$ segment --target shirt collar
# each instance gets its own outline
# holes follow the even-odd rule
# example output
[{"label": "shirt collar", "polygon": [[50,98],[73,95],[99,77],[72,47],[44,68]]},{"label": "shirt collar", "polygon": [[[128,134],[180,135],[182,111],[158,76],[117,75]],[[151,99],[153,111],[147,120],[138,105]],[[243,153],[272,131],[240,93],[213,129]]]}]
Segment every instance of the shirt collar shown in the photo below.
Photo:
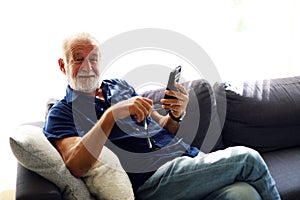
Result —
[{"label": "shirt collar", "polygon": [[66,96],[65,98],[68,103],[70,103],[74,101],[79,95],[77,92],[72,89],[70,89],[72,88],[68,85],[66,89]]},{"label": "shirt collar", "polygon": [[[72,103],[73,102],[80,97],[84,97],[86,98],[91,97],[85,94],[85,93],[73,90],[70,86],[69,84],[66,89],[66,96],[65,98],[68,103]],[[93,96],[92,98],[94,98]]]},{"label": "shirt collar", "polygon": [[[116,98],[114,102],[117,102],[121,100],[119,92],[122,91],[128,93],[128,90],[123,89],[121,90],[120,89],[116,90],[115,87],[119,86],[120,87],[125,87],[126,89],[130,88],[129,87],[126,82],[122,81],[118,79],[105,79],[107,80],[103,80],[100,87],[102,89],[104,98],[106,102],[111,102],[111,100],[113,96]],[[90,97],[84,93],[73,90],[70,86],[69,84],[66,89],[66,93],[65,100],[69,103],[71,103],[80,97]],[[134,90],[130,90],[130,94],[135,92]],[[117,90],[118,94],[116,95],[115,93]]]},{"label": "shirt collar", "polygon": [[[73,90],[70,86],[69,84],[66,89],[66,94],[65,98],[68,103],[71,103],[80,97],[92,97],[85,94],[85,93]],[[107,85],[104,80],[101,84],[100,88],[104,90],[103,95],[105,99],[107,99],[107,95],[106,92],[108,89]],[[93,96],[92,98],[94,98]]]}]

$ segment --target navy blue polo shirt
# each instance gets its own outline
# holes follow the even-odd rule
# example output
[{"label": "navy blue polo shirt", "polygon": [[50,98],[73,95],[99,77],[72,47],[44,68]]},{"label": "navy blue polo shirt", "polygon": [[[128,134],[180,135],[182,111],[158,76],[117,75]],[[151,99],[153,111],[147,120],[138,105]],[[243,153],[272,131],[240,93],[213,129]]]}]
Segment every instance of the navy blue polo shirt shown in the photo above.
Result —
[{"label": "navy blue polo shirt", "polygon": [[[176,137],[163,128],[154,120],[150,117],[147,118],[148,125],[148,129],[153,147],[150,149],[147,140],[147,134],[144,128],[144,124],[137,122],[134,117],[130,116],[124,119],[116,121],[105,145],[117,155],[123,167],[127,173],[132,183],[134,191],[149,178],[155,171],[159,167],[165,163],[179,156],[185,156],[194,157],[200,152],[196,147],[192,147],[182,141],[182,139]],[[74,136],[84,136],[95,124],[109,106],[137,95],[133,87],[123,80],[119,79],[112,79],[102,81],[101,87],[105,100],[86,95],[80,92],[74,91],[68,86],[66,90],[66,96],[52,107],[48,114],[43,130],[45,135],[49,140],[54,139],[59,139]]]}]

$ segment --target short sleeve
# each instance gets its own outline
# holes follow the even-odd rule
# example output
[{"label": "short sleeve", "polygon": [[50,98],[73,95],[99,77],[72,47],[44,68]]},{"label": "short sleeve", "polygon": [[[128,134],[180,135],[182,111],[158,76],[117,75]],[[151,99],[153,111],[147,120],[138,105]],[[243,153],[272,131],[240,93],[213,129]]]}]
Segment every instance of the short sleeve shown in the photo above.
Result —
[{"label": "short sleeve", "polygon": [[45,135],[48,139],[57,139],[69,137],[74,136],[79,136],[74,121],[72,113],[72,108],[60,101],[60,102],[53,106],[49,112],[44,126],[43,131]]}]

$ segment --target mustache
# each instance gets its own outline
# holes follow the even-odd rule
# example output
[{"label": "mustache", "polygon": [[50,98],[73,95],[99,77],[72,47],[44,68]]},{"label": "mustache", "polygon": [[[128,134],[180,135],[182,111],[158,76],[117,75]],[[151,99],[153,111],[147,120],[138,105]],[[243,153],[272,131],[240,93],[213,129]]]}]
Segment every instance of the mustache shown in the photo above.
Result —
[{"label": "mustache", "polygon": [[84,71],[80,71],[77,73],[77,77],[80,76],[97,76],[97,74],[93,71],[86,72]]}]

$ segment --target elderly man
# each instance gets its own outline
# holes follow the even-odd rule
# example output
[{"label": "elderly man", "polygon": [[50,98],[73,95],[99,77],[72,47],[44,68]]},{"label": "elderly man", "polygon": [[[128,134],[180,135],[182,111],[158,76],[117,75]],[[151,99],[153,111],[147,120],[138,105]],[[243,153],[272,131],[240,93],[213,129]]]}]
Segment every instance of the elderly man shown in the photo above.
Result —
[{"label": "elderly man", "polygon": [[[58,62],[60,69],[66,76],[68,83],[66,91],[66,96],[51,109],[48,115],[44,130],[46,136],[60,153],[67,167],[75,177],[82,177],[95,163],[104,145],[108,146],[119,158],[131,181],[136,199],[241,199],[266,199],[275,200],[280,198],[274,182],[263,160],[257,152],[245,147],[235,147],[204,155],[196,147],[192,147],[176,137],[176,132],[179,128],[181,119],[186,110],[189,98],[188,93],[184,87],[175,83],[176,91],[166,90],[165,93],[176,98],[161,100],[162,107],[171,111],[165,116],[161,115],[153,109],[151,100],[137,95],[134,89],[123,80],[118,79],[104,80],[99,87],[99,67],[100,51],[98,41],[88,33],[80,33],[67,38],[63,44],[64,58],[60,58]],[[132,158],[133,154],[143,155]]]}]

